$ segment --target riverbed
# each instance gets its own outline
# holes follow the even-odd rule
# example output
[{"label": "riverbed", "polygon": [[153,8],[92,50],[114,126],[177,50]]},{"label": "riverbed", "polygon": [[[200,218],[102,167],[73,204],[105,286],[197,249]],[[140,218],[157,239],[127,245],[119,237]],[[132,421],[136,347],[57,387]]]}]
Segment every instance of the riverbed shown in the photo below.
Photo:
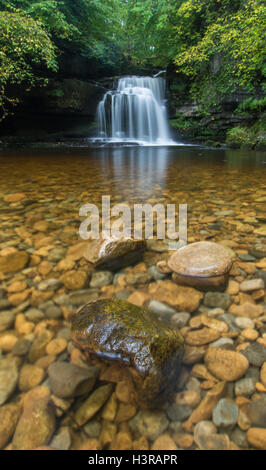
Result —
[{"label": "riverbed", "polygon": [[[7,382],[1,409],[10,404],[15,405],[3,437],[0,420],[0,447],[4,448],[125,449],[151,449],[210,448],[225,449],[260,448],[264,434],[249,429],[265,428],[265,374],[262,370],[266,357],[265,291],[262,287],[242,293],[240,287],[243,280],[265,280],[266,166],[266,153],[244,150],[215,149],[193,146],[161,147],[67,147],[55,146],[47,149],[1,149],[0,154],[0,260],[11,255],[9,267],[1,273],[0,306],[3,321],[0,336],[0,358],[9,361],[13,384]],[[141,306],[148,306],[152,298],[150,286],[157,282],[171,282],[170,274],[159,276],[155,264],[170,257],[167,245],[155,240],[149,243],[143,261],[120,272],[105,274],[106,282],[90,285],[94,273],[80,252],[79,226],[83,219],[79,214],[80,207],[88,203],[96,205],[101,212],[102,196],[110,196],[110,204],[127,203],[131,209],[135,203],[170,204],[187,204],[188,243],[207,240],[221,243],[230,253],[234,261],[227,290],[216,297],[210,293],[208,303],[203,294],[199,307],[191,312],[188,296],[193,300],[193,288],[187,296],[187,311],[180,312],[179,326],[185,336],[198,329],[215,330],[218,341],[225,337],[223,351],[229,349],[239,355],[239,351],[248,348],[249,369],[240,378],[251,379],[241,385],[239,380],[229,380],[226,386],[208,371],[204,362],[204,353],[211,340],[201,344],[200,339],[193,351],[188,347],[186,361],[182,368],[176,402],[164,404],[159,411],[142,410],[131,399],[123,373],[106,372],[105,365],[97,363],[101,373],[95,385],[96,389],[112,383],[111,392],[82,428],[77,428],[73,416],[88,395],[75,396],[75,390],[63,399],[52,389],[48,369],[55,362],[69,363],[85,368],[89,366],[80,352],[70,343],[69,316],[87,301],[116,296]],[[218,408],[215,413],[205,411],[200,419],[194,417],[198,406],[204,406],[208,393],[216,395],[215,407],[224,396],[229,410],[228,422],[220,424],[218,419],[225,420]],[[25,409],[27,397],[40,408],[40,418],[48,423],[49,433],[44,436],[36,436],[32,414]],[[204,439],[204,422],[210,421],[211,437]],[[53,408],[53,419],[45,407],[49,398]],[[23,253],[19,270],[16,264],[18,252]],[[248,405],[257,403],[255,412],[249,414]],[[257,362],[251,358],[252,351],[261,357]],[[234,323],[236,317],[242,318],[242,326]],[[252,305],[250,316],[244,304]],[[134,274],[134,281],[128,281],[128,274]],[[23,414],[19,403],[22,398],[24,405]],[[169,310],[167,321],[171,320]]]}]

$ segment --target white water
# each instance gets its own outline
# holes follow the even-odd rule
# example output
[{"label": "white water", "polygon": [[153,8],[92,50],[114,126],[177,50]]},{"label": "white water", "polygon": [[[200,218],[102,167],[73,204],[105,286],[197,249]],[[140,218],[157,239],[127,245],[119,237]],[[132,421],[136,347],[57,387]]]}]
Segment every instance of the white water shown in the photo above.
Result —
[{"label": "white water", "polygon": [[165,79],[159,76],[151,77],[147,77],[128,76],[119,79],[116,90],[107,92],[98,106],[97,115],[98,130],[99,140],[111,142],[130,142],[145,145],[177,145],[171,138],[170,131],[168,122],[165,96],[166,94],[166,84]]}]

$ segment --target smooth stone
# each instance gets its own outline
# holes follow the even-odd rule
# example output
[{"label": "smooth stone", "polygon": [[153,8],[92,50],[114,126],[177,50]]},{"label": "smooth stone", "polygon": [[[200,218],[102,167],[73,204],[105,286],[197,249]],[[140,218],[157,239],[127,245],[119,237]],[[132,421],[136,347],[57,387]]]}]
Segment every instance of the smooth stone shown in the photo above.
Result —
[{"label": "smooth stone", "polygon": [[176,310],[170,307],[166,304],[162,302],[160,302],[156,300],[151,300],[148,306],[148,308],[157,314],[162,316],[163,317],[170,317],[170,318],[175,314],[177,313]]},{"label": "smooth stone", "polygon": [[170,435],[166,433],[160,436],[154,441],[152,445],[151,450],[162,451],[172,451],[177,450],[177,448],[176,444]]},{"label": "smooth stone", "polygon": [[62,317],[62,312],[61,308],[56,305],[55,304],[53,301],[48,301],[43,304],[39,305],[39,309],[43,311],[46,318],[55,319]]},{"label": "smooth stone", "polygon": [[38,285],[38,289],[41,291],[55,291],[59,289],[63,285],[61,281],[58,279],[56,279],[50,278],[39,283]]},{"label": "smooth stone", "polygon": [[253,320],[249,318],[245,317],[239,317],[235,319],[234,322],[240,329],[253,328],[254,328],[255,324]]},{"label": "smooth stone", "polygon": [[0,408],[0,449],[3,449],[4,447],[9,441],[12,437],[16,427],[19,417],[21,409],[20,405],[17,403],[14,403],[5,405]]},{"label": "smooth stone", "polygon": [[243,304],[239,305],[232,304],[229,311],[234,315],[248,318],[255,319],[262,315],[264,311],[262,305],[256,305],[249,302],[244,302]]},{"label": "smooth stone", "polygon": [[247,449],[249,446],[246,436],[246,433],[240,429],[239,428],[235,428],[230,434],[230,438],[232,442],[233,442],[239,447],[245,449]]},{"label": "smooth stone", "polygon": [[109,271],[99,271],[97,272],[92,274],[92,277],[90,283],[90,287],[93,288],[100,288],[104,286],[112,284],[113,280],[113,274]]},{"label": "smooth stone", "polygon": [[191,317],[191,316],[189,313],[185,312],[177,312],[179,313],[175,313],[171,318],[171,324],[176,327],[178,328],[182,328],[187,325]]},{"label": "smooth stone", "polygon": [[253,279],[249,280],[246,280],[240,283],[240,290],[243,292],[251,292],[255,290],[264,289],[264,281],[261,279]]},{"label": "smooth stone", "polygon": [[252,426],[266,428],[266,396],[264,396],[258,400],[252,401],[248,404],[247,410],[247,414],[251,422]]},{"label": "smooth stone", "polygon": [[217,429],[213,422],[205,420],[201,420],[203,421],[198,422],[195,427],[194,430],[194,440],[195,442],[201,450],[207,450],[208,444],[207,445],[208,437],[215,434],[216,434]]},{"label": "smooth stone", "polygon": [[33,388],[37,386],[41,383],[45,376],[44,370],[38,366],[29,364],[24,364],[20,371],[19,380],[19,384],[18,384],[20,392],[26,392]]},{"label": "smooth stone", "polygon": [[266,386],[266,363],[265,361],[261,369],[260,374],[260,379],[264,386],[265,388]]},{"label": "smooth stone", "polygon": [[88,280],[88,276],[86,272],[81,270],[76,270],[78,271],[72,270],[74,271],[69,271],[63,274],[60,279],[64,285],[66,289],[70,290],[71,291],[76,291],[84,288],[87,284]]},{"label": "smooth stone", "polygon": [[89,243],[83,255],[88,261],[94,265],[94,267],[115,270],[137,263],[141,259],[147,243],[143,240],[136,240],[129,238],[109,238],[105,240],[101,239],[95,240]]},{"label": "smooth stone", "polygon": [[229,349],[234,345],[234,341],[230,338],[222,337],[217,340],[209,344],[209,347],[212,348],[229,348]]},{"label": "smooth stone", "polygon": [[207,292],[204,297],[204,301],[203,302],[207,307],[216,308],[221,308],[225,310],[227,310],[231,304],[232,300],[230,295],[225,293],[217,292]]},{"label": "smooth stone", "polygon": [[139,436],[144,436],[149,440],[153,441],[163,434],[168,427],[169,423],[165,415],[162,411],[156,410],[150,411],[152,410],[140,410],[128,423],[131,430]]},{"label": "smooth stone", "polygon": [[185,342],[190,345],[193,346],[199,346],[207,344],[212,342],[216,340],[220,337],[220,333],[216,330],[209,328],[205,327],[200,329],[189,331],[185,336]]},{"label": "smooth stone", "polygon": [[183,421],[189,417],[191,415],[192,409],[189,405],[184,405],[172,404],[167,408],[166,413],[170,421]]},{"label": "smooth stone", "polygon": [[83,429],[86,434],[89,438],[98,438],[101,432],[101,423],[95,419],[92,419],[85,425]]},{"label": "smooth stone", "polygon": [[18,372],[17,365],[15,359],[9,358],[4,359],[0,359],[0,406],[4,404],[12,394],[15,390],[17,385],[18,379]]},{"label": "smooth stone", "polygon": [[12,350],[12,355],[17,356],[24,356],[28,353],[32,343],[32,341],[22,337],[23,338],[19,338]]},{"label": "smooth stone", "polygon": [[0,332],[10,329],[13,325],[15,320],[15,318],[14,314],[10,311],[3,311],[1,312],[0,313]]},{"label": "smooth stone", "polygon": [[47,344],[51,341],[52,337],[52,333],[51,332],[47,330],[42,330],[35,338],[35,339],[30,348],[28,358],[30,363],[34,363],[40,358],[45,355],[46,355],[46,351],[45,351]]},{"label": "smooth stone", "polygon": [[25,312],[25,317],[26,315],[27,320],[38,323],[40,321],[44,319],[45,317],[44,313],[40,310],[35,308],[31,308],[33,309],[30,309]]},{"label": "smooth stone", "polygon": [[255,392],[256,388],[254,383],[252,379],[250,378],[244,378],[240,380],[238,380],[235,384],[235,395],[238,396],[250,396]]},{"label": "smooth stone", "polygon": [[68,303],[69,303],[75,307],[78,307],[85,304],[89,302],[93,302],[97,300],[99,295],[99,291],[96,289],[86,289],[88,290],[83,290],[72,292],[70,294]]},{"label": "smooth stone", "polygon": [[157,266],[154,265],[149,268],[148,267],[148,272],[152,277],[155,281],[157,281],[162,280],[166,278],[166,274],[163,273],[158,270]]},{"label": "smooth stone", "polygon": [[264,362],[266,362],[266,348],[261,344],[257,342],[255,342],[250,344],[247,348],[241,351],[242,355],[244,355],[248,360],[250,364],[257,367],[261,367]]},{"label": "smooth stone", "polygon": [[54,395],[61,398],[70,398],[82,395],[90,392],[93,388],[95,384],[99,372],[96,367],[83,368],[71,363],[60,361],[54,363],[50,365],[48,369],[48,373],[51,385],[52,390]]},{"label": "smooth stone", "polygon": [[71,436],[70,431],[68,427],[62,427],[53,438],[50,443],[50,446],[55,449],[60,450],[69,450],[71,446]]},{"label": "smooth stone", "polygon": [[155,283],[151,283],[149,286],[149,293],[152,298],[159,301],[167,304],[178,311],[191,313],[195,311],[199,306],[200,302],[203,297],[202,293],[191,287],[180,286],[176,284],[171,281],[165,280],[167,281],[159,281]]},{"label": "smooth stone", "polygon": [[266,244],[261,241],[258,241],[250,251],[250,254],[255,256],[257,258],[262,258],[266,257]]},{"label": "smooth stone", "polygon": [[223,381],[216,384],[206,393],[204,397],[196,408],[192,412],[188,420],[183,423],[183,429],[189,432],[193,431],[193,425],[203,420],[208,420],[212,415],[213,408],[215,407],[221,397],[222,398],[224,396],[226,389],[226,382]]},{"label": "smooth stone", "polygon": [[13,273],[20,271],[25,268],[29,260],[29,255],[27,252],[21,251],[15,251],[17,252],[10,253],[4,256],[0,256],[0,272],[2,272],[6,274]]},{"label": "smooth stone", "polygon": [[99,387],[91,394],[85,402],[79,407],[75,413],[74,417],[76,422],[80,426],[82,426],[99,411],[109,398],[113,391],[113,384],[108,384]]},{"label": "smooth stone", "polygon": [[55,417],[52,408],[49,403],[50,397],[48,389],[45,387],[36,387],[26,394],[23,401],[23,412],[18,422],[13,439],[12,446],[13,450],[32,450],[40,446],[48,444],[55,429]]},{"label": "smooth stone", "polygon": [[246,357],[242,354],[234,351],[230,351],[225,349],[212,348],[208,348],[208,349],[205,355],[204,361],[209,371],[216,377],[221,380],[230,381],[234,381],[240,379],[247,371],[249,366],[249,362]]},{"label": "smooth stone", "polygon": [[253,427],[253,428],[248,429],[247,434],[247,439],[249,443],[252,447],[254,447],[259,450],[265,450],[266,448],[266,429],[258,428]]},{"label": "smooth stone", "polygon": [[230,271],[232,263],[231,257],[226,249],[221,245],[211,242],[203,241],[205,242],[196,242],[183,247],[176,251],[170,258],[168,264],[171,269],[176,273],[183,276],[200,277],[210,277],[223,275]]},{"label": "smooth stone", "polygon": [[222,398],[217,404],[214,408],[212,415],[214,424],[219,428],[231,428],[235,426],[237,422],[238,414],[238,407],[233,400],[226,398]]}]

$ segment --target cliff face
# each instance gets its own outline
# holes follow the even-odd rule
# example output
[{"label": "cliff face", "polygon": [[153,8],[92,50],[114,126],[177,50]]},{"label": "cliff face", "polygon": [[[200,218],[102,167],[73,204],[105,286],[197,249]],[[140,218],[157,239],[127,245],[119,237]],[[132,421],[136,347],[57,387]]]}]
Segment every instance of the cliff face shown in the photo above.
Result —
[{"label": "cliff face", "polygon": [[174,74],[168,74],[168,87],[169,115],[171,126],[177,137],[190,141],[214,145],[219,145],[225,142],[231,146],[240,147],[237,142],[232,142],[228,138],[228,134],[233,128],[251,130],[251,134],[254,134],[253,138],[247,140],[243,145],[253,149],[257,145],[263,149],[265,146],[265,112],[259,108],[253,111],[239,112],[239,105],[249,99],[260,100],[263,98],[263,94],[258,90],[256,93],[250,94],[240,90],[225,97],[217,108],[211,108],[205,114],[200,111],[200,107],[198,103],[192,101],[189,97],[189,88],[185,78],[175,76]]}]

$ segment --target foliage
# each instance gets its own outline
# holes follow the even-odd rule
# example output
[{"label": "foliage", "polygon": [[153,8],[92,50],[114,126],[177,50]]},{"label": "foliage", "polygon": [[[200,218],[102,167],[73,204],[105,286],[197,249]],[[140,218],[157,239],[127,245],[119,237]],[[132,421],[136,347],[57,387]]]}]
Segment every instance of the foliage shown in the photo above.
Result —
[{"label": "foliage", "polygon": [[[164,68],[176,71],[181,80],[173,91],[177,93],[188,92],[191,98],[201,104],[201,111],[207,113],[210,108],[218,106],[225,96],[240,88],[251,93],[258,88],[263,88],[263,78],[265,74],[264,47],[265,15],[266,10],[263,0],[0,0],[1,58],[1,107],[7,99],[6,90],[7,84],[25,86],[26,82],[31,86],[48,76],[47,69],[56,70],[56,59],[60,56],[82,56],[104,66],[112,66],[116,73],[120,73],[122,65],[126,62],[128,71],[136,67],[150,70]],[[252,102],[244,104],[241,111],[255,112],[255,108],[260,108],[261,104]]]},{"label": "foliage", "polygon": [[264,97],[259,99],[255,99],[251,97],[250,97],[245,100],[238,106],[237,111],[239,113],[256,113],[254,114],[260,113],[266,109],[266,97]]},{"label": "foliage", "polygon": [[57,69],[55,48],[48,33],[44,30],[41,24],[30,17],[20,13],[0,12],[0,106],[2,113],[2,118],[6,117],[9,111],[10,105],[15,104],[17,100],[7,95],[7,87],[14,86],[23,86],[29,88],[42,80],[34,72],[35,68],[42,65],[49,69],[55,70]]}]

